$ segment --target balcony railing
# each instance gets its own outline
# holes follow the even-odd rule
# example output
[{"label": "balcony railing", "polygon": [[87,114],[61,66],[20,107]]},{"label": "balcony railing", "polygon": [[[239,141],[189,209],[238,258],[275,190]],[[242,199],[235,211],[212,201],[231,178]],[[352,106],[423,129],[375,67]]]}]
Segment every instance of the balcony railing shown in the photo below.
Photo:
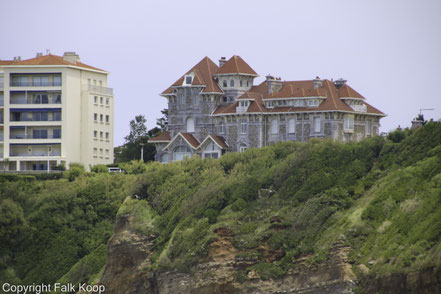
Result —
[{"label": "balcony railing", "polygon": [[61,156],[61,152],[51,151],[53,152],[31,152],[33,153],[25,152],[16,152],[12,151],[11,153],[11,157],[18,157],[18,156],[23,157],[27,157],[46,156]]},{"label": "balcony railing", "polygon": [[13,118],[12,120],[11,118],[11,122],[23,122],[40,121],[61,121],[61,118],[46,118],[48,119],[39,118],[33,119],[35,118],[23,118],[17,119]]},{"label": "balcony railing", "polygon": [[61,86],[61,81],[53,81],[55,82],[47,81],[49,82],[45,81],[41,82],[42,81],[23,81],[17,80],[19,81],[11,81],[10,86],[15,87],[38,87],[57,86]]},{"label": "balcony railing", "polygon": [[109,95],[113,96],[113,88],[109,88],[100,86],[91,85],[87,85],[88,87],[88,91],[91,92],[92,92],[105,95]]},{"label": "balcony railing", "polygon": [[[27,99],[29,100],[23,99],[11,99],[11,104],[42,104],[46,105],[51,104],[61,104],[61,100],[55,99],[48,99],[46,103],[46,101],[42,102],[43,101],[38,101]],[[1,104],[0,104],[1,107],[3,105]]]},{"label": "balcony railing", "polygon": [[10,138],[11,139],[61,139],[61,136],[57,135],[38,136],[28,135],[12,135],[11,133]]}]

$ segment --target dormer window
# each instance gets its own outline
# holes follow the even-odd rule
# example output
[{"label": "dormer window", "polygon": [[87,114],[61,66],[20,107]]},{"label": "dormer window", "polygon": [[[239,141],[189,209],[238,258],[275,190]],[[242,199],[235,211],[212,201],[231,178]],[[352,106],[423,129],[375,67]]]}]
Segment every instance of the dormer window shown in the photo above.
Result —
[{"label": "dormer window", "polygon": [[191,85],[192,83],[192,76],[186,76],[185,79],[185,81],[187,85]]},{"label": "dormer window", "polygon": [[240,107],[248,107],[248,101],[240,101]]},{"label": "dormer window", "polygon": [[267,103],[267,107],[269,108],[273,108],[274,106],[274,101],[270,101]]}]

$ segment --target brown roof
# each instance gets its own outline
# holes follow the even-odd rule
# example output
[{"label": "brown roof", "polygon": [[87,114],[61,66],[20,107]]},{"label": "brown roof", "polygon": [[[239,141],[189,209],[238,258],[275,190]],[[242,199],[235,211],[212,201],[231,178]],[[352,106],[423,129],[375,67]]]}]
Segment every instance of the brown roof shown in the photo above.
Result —
[{"label": "brown roof", "polygon": [[220,136],[214,135],[210,135],[213,139],[214,141],[215,139],[216,143],[224,149],[228,149],[228,146],[226,142],[225,138],[224,138]]},{"label": "brown roof", "polygon": [[55,55],[49,54],[48,55],[44,55],[29,59],[11,63],[8,65],[68,65],[86,68],[95,70],[104,71],[104,70],[84,64],[85,63],[77,62],[76,64],[66,61],[63,57]]},{"label": "brown roof", "polygon": [[150,139],[149,142],[164,141],[169,141],[171,140],[170,133],[167,131],[165,131],[160,134]]},{"label": "brown roof", "polygon": [[259,98],[263,98],[263,93],[253,92],[250,91],[245,93],[239,97],[238,98],[238,99],[249,100],[254,100]]},{"label": "brown roof", "polygon": [[[346,93],[347,90],[352,95],[356,95],[355,92],[361,97],[363,97],[348,86],[343,92],[339,92],[334,83],[328,80],[323,80],[323,84],[322,88],[314,90],[313,87],[313,81],[288,81],[284,82],[281,90],[282,94],[267,95],[268,87],[266,81],[257,86],[253,86],[250,91],[240,96],[243,100],[254,96],[254,99],[248,108],[247,113],[265,112],[266,113],[292,112],[319,111],[342,111],[355,112],[352,108],[340,99],[339,93]],[[311,108],[305,107],[283,106],[284,107],[277,106],[273,108],[266,108],[262,98],[257,94],[261,93],[266,98],[277,98],[280,96],[284,98],[293,97],[299,97],[322,96],[326,97],[318,107]],[[234,103],[220,106],[215,110],[213,114],[235,114],[239,102],[234,102]],[[382,112],[363,101],[363,102],[367,107],[367,113],[385,115]],[[294,94],[298,95],[300,96],[290,96]]]},{"label": "brown roof", "polygon": [[218,66],[208,57],[204,57],[202,60],[188,71],[180,78],[168,88],[162,92],[163,95],[167,94],[171,94],[173,91],[173,87],[180,86],[183,84],[185,76],[186,75],[194,71],[195,75],[191,85],[204,85],[206,86],[203,92],[208,93],[208,92],[217,93],[223,93],[221,89],[218,86],[216,82],[213,77],[213,74],[218,70]]},{"label": "brown roof", "polygon": [[0,60],[0,66],[3,65],[9,65],[14,63],[14,61],[10,60]]},{"label": "brown roof", "polygon": [[180,133],[187,141],[189,143],[195,148],[197,148],[200,144],[200,142],[192,135],[194,134],[188,133]]},{"label": "brown roof", "polygon": [[346,97],[355,98],[360,98],[365,99],[364,97],[348,85],[346,84],[337,90],[340,98],[348,98]]},{"label": "brown roof", "polygon": [[236,55],[231,58],[218,70],[217,69],[216,75],[227,74],[245,74],[249,75],[258,76],[256,72],[239,56]]}]

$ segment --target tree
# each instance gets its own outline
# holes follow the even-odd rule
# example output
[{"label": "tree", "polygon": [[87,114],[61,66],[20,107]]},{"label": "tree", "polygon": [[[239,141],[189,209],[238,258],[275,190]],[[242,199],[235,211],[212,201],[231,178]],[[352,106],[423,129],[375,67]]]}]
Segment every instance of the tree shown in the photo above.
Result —
[{"label": "tree", "polygon": [[146,123],[147,121],[144,115],[137,115],[134,120],[131,120],[129,124],[130,126],[130,131],[129,135],[125,137],[126,143],[134,142],[135,141],[140,137],[147,136],[148,134]]},{"label": "tree", "polygon": [[156,123],[158,127],[159,127],[161,131],[165,131],[167,130],[168,122],[168,109],[163,109],[161,112],[163,115],[164,116],[158,119],[157,118],[157,123]]}]

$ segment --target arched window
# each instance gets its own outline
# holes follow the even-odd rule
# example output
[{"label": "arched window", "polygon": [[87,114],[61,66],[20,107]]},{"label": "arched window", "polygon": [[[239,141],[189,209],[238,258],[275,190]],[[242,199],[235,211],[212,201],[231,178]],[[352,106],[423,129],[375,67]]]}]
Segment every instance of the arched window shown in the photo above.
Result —
[{"label": "arched window", "polygon": [[186,122],[186,126],[187,132],[191,133],[195,132],[195,129],[194,122],[193,118],[188,118]]},{"label": "arched window", "polygon": [[162,163],[167,163],[168,161],[168,154],[166,153],[164,153],[160,155],[159,161]]},{"label": "arched window", "polygon": [[288,124],[288,133],[292,134],[295,133],[295,120],[296,119],[293,118],[289,119]]},{"label": "arched window", "polygon": [[277,119],[273,119],[271,122],[271,134],[278,134],[278,121]]},{"label": "arched window", "polygon": [[223,80],[223,87],[226,88],[227,86],[227,81],[225,80]]},{"label": "arched window", "polygon": [[173,161],[178,161],[182,160],[186,157],[191,157],[191,149],[186,146],[179,146],[175,148],[173,152]]},{"label": "arched window", "polygon": [[230,80],[230,87],[234,87],[234,80]]},{"label": "arched window", "polygon": [[207,145],[204,149],[204,158],[215,158],[215,159],[219,158],[220,152],[219,153],[219,149],[215,144],[215,143],[211,141]]}]

